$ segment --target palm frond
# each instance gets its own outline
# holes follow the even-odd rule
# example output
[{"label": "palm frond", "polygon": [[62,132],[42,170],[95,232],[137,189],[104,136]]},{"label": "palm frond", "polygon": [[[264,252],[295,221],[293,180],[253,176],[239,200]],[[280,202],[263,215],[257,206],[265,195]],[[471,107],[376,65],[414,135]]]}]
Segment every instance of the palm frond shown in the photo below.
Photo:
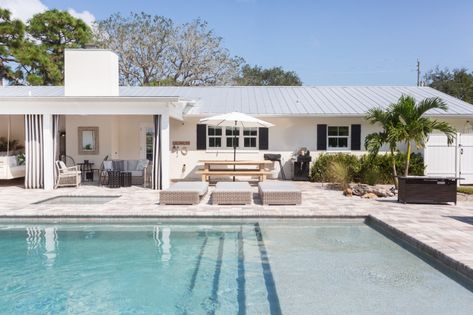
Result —
[{"label": "palm frond", "polygon": [[437,97],[432,97],[434,98],[428,98],[421,101],[420,101],[416,107],[416,109],[418,117],[420,117],[424,114],[430,110],[435,109],[446,111],[448,110],[448,107],[446,103],[441,99]]}]

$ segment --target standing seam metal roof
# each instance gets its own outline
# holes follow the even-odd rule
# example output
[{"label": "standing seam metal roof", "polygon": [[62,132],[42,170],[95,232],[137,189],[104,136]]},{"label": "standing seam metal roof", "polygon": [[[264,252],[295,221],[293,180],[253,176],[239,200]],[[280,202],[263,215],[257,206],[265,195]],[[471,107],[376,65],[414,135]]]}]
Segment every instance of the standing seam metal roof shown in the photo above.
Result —
[{"label": "standing seam metal roof", "polygon": [[[411,95],[418,101],[430,97],[438,97],[444,100],[450,108],[447,113],[437,110],[433,110],[428,114],[445,116],[454,115],[473,116],[473,105],[465,102],[429,87],[403,86],[330,86],[266,87],[252,86],[248,87],[236,86],[202,87],[138,87],[122,86],[120,90],[120,97],[178,97],[183,100],[194,101],[195,105],[188,113],[188,115],[204,115],[224,113],[232,111],[237,111],[255,115],[296,116],[312,115],[337,116],[363,116],[369,108],[376,107],[383,108],[397,101],[401,95]],[[15,97],[64,97],[64,88],[60,86],[9,86],[0,88],[0,107],[2,98]]]}]

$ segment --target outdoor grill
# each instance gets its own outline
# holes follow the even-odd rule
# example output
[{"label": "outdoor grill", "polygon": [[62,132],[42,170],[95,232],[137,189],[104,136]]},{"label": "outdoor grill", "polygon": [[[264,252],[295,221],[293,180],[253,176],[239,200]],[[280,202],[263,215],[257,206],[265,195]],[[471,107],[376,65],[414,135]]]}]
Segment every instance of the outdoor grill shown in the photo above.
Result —
[{"label": "outdoor grill", "polygon": [[312,159],[310,155],[310,151],[305,148],[300,148],[297,152],[293,159],[294,163],[293,171],[294,170],[293,176],[293,180],[298,181],[309,181],[310,163]]},{"label": "outdoor grill", "polygon": [[264,159],[267,160],[274,162],[278,162],[280,167],[281,175],[283,180],[287,180],[286,179],[283,167],[282,168],[281,158],[281,154],[264,154]]}]

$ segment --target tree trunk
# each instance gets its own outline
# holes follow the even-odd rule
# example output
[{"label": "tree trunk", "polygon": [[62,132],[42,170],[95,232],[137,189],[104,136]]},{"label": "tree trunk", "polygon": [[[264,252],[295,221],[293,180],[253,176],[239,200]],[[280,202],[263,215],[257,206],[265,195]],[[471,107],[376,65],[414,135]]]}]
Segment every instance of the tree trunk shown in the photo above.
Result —
[{"label": "tree trunk", "polygon": [[407,150],[406,155],[407,153],[406,159],[406,161],[405,174],[403,175],[408,176],[409,172],[410,159],[411,151],[411,146],[410,142],[407,142]]},{"label": "tree trunk", "polygon": [[391,159],[393,175],[394,183],[396,189],[398,189],[398,180],[397,176],[396,159],[394,153],[394,149],[392,148],[390,149],[391,153]]}]

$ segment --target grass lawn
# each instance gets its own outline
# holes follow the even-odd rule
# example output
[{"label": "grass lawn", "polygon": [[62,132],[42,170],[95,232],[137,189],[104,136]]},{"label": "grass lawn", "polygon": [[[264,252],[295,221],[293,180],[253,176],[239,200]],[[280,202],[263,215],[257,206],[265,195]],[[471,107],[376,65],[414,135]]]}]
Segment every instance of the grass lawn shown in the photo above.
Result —
[{"label": "grass lawn", "polygon": [[461,187],[458,187],[457,191],[465,194],[473,195],[473,187],[469,186],[471,187],[463,186],[459,186]]}]

